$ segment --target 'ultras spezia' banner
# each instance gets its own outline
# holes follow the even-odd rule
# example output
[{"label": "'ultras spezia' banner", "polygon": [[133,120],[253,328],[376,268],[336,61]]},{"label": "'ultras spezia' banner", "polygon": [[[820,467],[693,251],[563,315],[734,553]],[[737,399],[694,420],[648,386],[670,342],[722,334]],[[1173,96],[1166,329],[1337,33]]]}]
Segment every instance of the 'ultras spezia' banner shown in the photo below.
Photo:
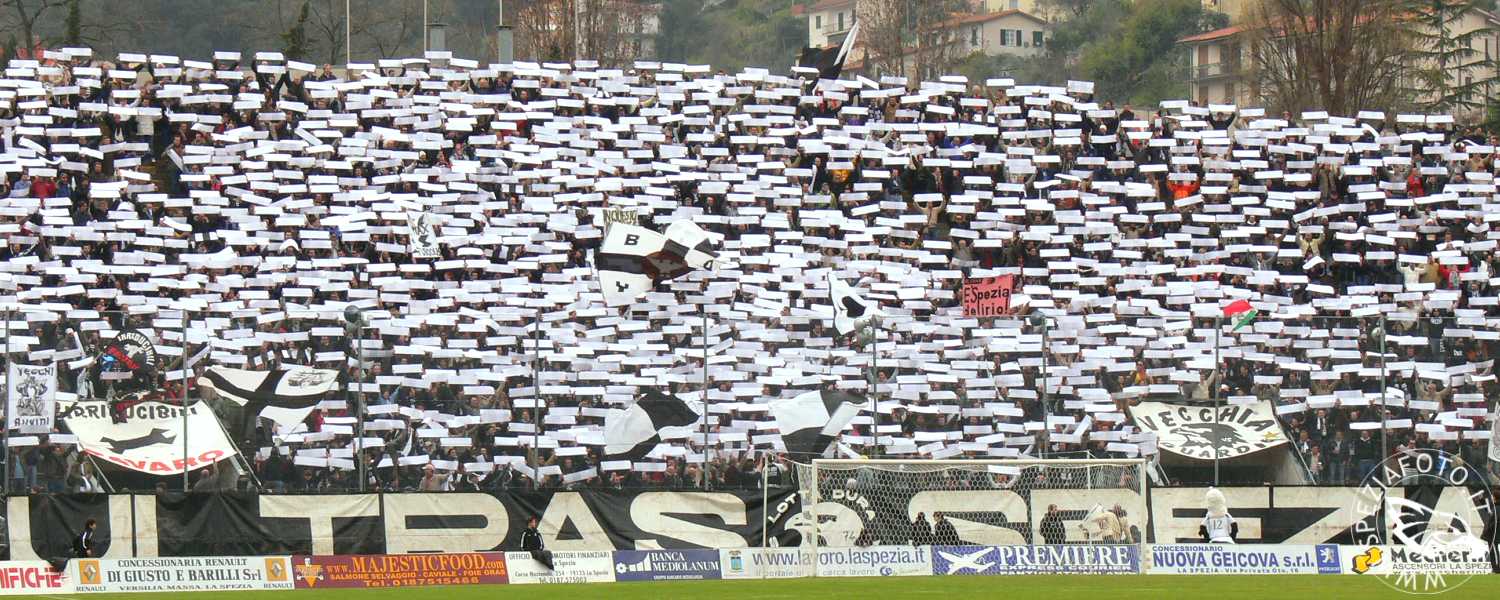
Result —
[{"label": "'ultras spezia' banner", "polygon": [[1129,409],[1135,422],[1145,430],[1156,433],[1158,448],[1193,459],[1210,460],[1215,459],[1215,440],[1220,440],[1217,455],[1220,459],[1233,458],[1275,447],[1287,443],[1287,438],[1276,420],[1269,402],[1261,401],[1253,404],[1220,406],[1215,412],[1215,407],[1173,404],[1158,402],[1142,402]]},{"label": "'ultras spezia' banner", "polygon": [[278,590],[293,589],[290,558],[286,556],[262,556],[258,557],[201,557],[114,559],[75,559],[69,563],[68,574],[75,581],[78,592],[161,592],[186,591]]},{"label": "'ultras spezia' banner", "polygon": [[1209,544],[1154,544],[1148,546],[1149,561],[1146,566],[1146,574],[1337,574],[1341,572],[1339,546],[1330,544],[1301,545],[1266,544],[1262,545]]}]

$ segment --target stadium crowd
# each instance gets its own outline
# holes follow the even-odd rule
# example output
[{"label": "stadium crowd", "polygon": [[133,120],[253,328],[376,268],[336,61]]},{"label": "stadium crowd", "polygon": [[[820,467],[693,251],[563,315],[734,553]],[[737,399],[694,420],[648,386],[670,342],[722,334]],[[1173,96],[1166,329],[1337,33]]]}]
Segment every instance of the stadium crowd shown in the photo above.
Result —
[{"label": "stadium crowd", "polygon": [[[812,77],[651,63],[613,70],[590,63],[486,65],[445,55],[319,68],[267,54],[220,53],[204,61],[64,49],[9,63],[0,85],[0,298],[10,309],[8,361],[62,361],[62,392],[99,396],[74,367],[125,327],[146,332],[161,353],[160,398],[201,397],[194,379],[212,364],[257,369],[293,364],[345,370],[367,408],[366,434],[382,441],[364,454],[375,489],[410,490],[671,486],[755,487],[791,473],[766,402],[824,386],[868,393],[867,370],[877,355],[876,411],[858,417],[835,451],[907,458],[1157,455],[1156,441],[1132,423],[1130,406],[1141,401],[1271,403],[1304,469],[1319,483],[1353,483],[1388,451],[1439,446],[1485,468],[1500,301],[1496,294],[1495,139],[1441,117],[1384,113],[1268,115],[1254,109],[1180,101],[1139,108],[1095,99],[1084,81],[1056,87],[948,77],[929,83],[893,77],[816,82]],[[310,491],[356,488],[352,403],[340,393],[295,430],[266,422],[237,438],[254,478],[226,466],[198,471],[193,488]],[[590,258],[612,220],[659,228],[686,218],[717,235],[718,266],[665,283],[627,309],[604,306]],[[646,386],[707,403],[704,427],[665,442],[651,460],[622,465],[602,455],[602,424]],[[12,490],[97,490],[99,477],[67,442],[14,439],[6,460]],[[840,277],[884,310],[874,338],[833,332],[829,277]],[[964,317],[961,289],[965,280],[1015,275],[1010,315]],[[415,257],[408,216],[434,217],[439,257]],[[1250,299],[1260,316],[1240,329],[1220,314],[1233,299]],[[359,353],[344,335],[344,307],[366,309]]]}]

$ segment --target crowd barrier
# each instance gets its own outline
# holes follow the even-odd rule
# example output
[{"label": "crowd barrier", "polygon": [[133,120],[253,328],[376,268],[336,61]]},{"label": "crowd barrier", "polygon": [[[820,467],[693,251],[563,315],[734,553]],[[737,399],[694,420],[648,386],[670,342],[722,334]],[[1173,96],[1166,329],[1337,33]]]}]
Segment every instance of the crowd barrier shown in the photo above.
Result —
[{"label": "crowd barrier", "polygon": [[490,583],[592,583],[695,579],[783,579],[787,577],[964,576],[972,574],[1360,574],[1366,576],[1407,573],[1490,574],[1491,560],[1482,549],[1427,553],[1408,546],[1348,546],[1344,544],[1145,544],[1092,544],[1079,546],[880,546],[852,547],[740,547],[725,549],[552,552],[553,568],[546,568],[525,552],[419,553],[408,555],[196,556],[192,558],[75,558],[61,574],[42,561],[0,561],[0,594],[67,594],[97,592],[222,591],[252,589],[396,588],[432,585],[486,585]]},{"label": "crowd barrier", "polygon": [[489,552],[391,555],[314,555],[72,560],[63,573],[40,561],[0,561],[0,594],[50,594],[414,587],[437,585],[585,583],[683,580],[827,577],[1082,574],[1279,575],[1283,574],[1380,576],[1407,573],[1479,574],[1492,572],[1489,557],[1483,550],[1453,550],[1433,555],[1404,546],[1378,546],[1269,544],[1259,545],[1153,544],[1144,547],[1131,545],[963,546],[883,546],[827,548],[744,548],[708,550],[563,551],[552,553],[553,569],[546,568],[525,552]]}]

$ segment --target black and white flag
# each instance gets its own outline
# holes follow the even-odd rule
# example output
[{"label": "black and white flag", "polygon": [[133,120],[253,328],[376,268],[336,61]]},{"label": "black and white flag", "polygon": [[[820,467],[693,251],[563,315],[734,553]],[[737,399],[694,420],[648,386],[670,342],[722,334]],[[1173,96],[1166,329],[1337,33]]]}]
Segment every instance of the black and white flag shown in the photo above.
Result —
[{"label": "black and white flag", "polygon": [[409,250],[413,258],[441,258],[441,252],[439,247],[436,215],[423,211],[408,211],[406,214],[410,231],[409,236]]},{"label": "black and white flag", "polygon": [[805,69],[816,69],[819,79],[838,79],[856,40],[860,25],[856,23],[845,37],[839,47],[819,48],[807,47],[802,50],[796,66]]},{"label": "black and white flag", "polygon": [[56,411],[57,375],[56,362],[45,365],[29,365],[10,363],[7,374],[7,427],[23,434],[52,433]]},{"label": "black and white flag", "polygon": [[606,304],[616,306],[630,304],[653,289],[658,283],[678,277],[700,268],[712,268],[716,255],[712,250],[708,233],[689,221],[677,221],[668,227],[665,234],[634,225],[618,223],[611,226],[601,247],[595,254],[595,265]]},{"label": "black and white flag", "polygon": [[200,382],[203,387],[215,390],[220,397],[227,399],[244,408],[247,414],[266,417],[286,427],[293,427],[300,422],[331,392],[336,390],[340,381],[340,373],[335,370],[296,366],[258,371],[216,366],[208,369]]},{"label": "black and white flag", "polygon": [[834,311],[834,326],[840,335],[848,335],[858,329],[866,322],[880,313],[878,306],[860,296],[857,291],[836,277],[830,277],[830,293]]},{"label": "black and white flag", "polygon": [[841,391],[814,391],[787,398],[770,401],[768,408],[777,425],[788,453],[797,456],[820,456],[858,414],[865,403],[863,396]]},{"label": "black and white flag", "polygon": [[653,390],[646,390],[638,401],[623,412],[613,413],[606,419],[604,435],[606,455],[616,460],[640,460],[646,457],[661,440],[681,437],[691,431],[672,432],[670,428],[689,428],[699,421],[701,408],[679,398]]}]

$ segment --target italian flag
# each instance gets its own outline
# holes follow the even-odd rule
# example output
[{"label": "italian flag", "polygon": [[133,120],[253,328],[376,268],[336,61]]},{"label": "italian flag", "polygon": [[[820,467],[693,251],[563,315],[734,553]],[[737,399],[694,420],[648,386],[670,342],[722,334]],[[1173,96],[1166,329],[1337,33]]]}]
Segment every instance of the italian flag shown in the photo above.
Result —
[{"label": "italian flag", "polygon": [[1235,319],[1235,324],[1232,331],[1237,331],[1241,328],[1251,323],[1256,319],[1258,312],[1250,303],[1248,300],[1240,299],[1232,302],[1223,308],[1223,315],[1227,318],[1231,318]]}]

